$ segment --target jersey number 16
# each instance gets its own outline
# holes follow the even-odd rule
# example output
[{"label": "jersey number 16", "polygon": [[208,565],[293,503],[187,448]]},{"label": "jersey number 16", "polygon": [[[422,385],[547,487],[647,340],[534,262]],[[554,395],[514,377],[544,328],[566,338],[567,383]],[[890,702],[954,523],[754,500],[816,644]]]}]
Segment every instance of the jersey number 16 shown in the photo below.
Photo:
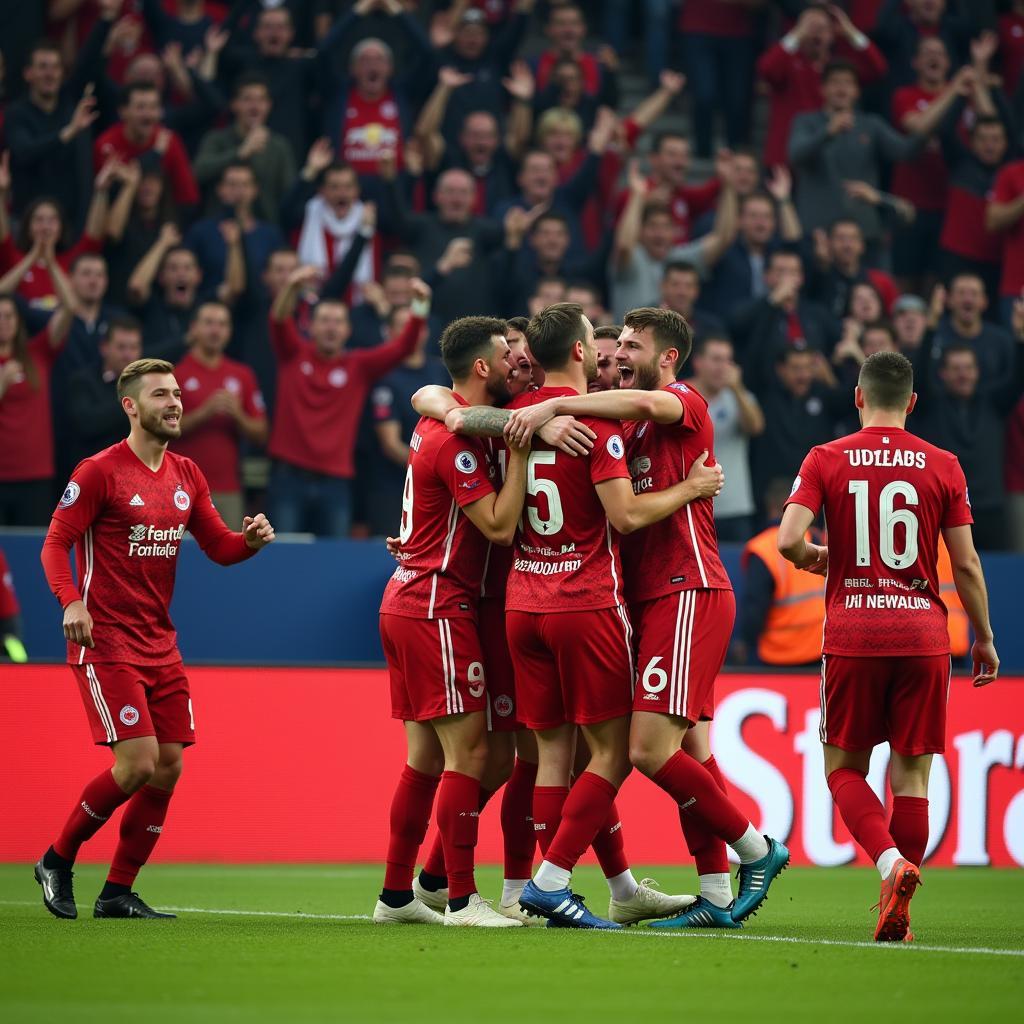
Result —
[{"label": "jersey number 16", "polygon": [[[908,507],[919,505],[918,493],[911,483],[904,481],[891,481],[884,486],[878,496],[879,536],[879,554],[884,564],[893,569],[907,568],[915,563],[918,557],[918,519],[910,507],[894,508],[894,501],[899,495]],[[870,510],[869,481],[865,480],[850,480],[849,493],[855,496],[856,563],[859,567],[871,565],[869,514]],[[897,524],[902,524],[905,531],[903,550],[897,552],[895,544],[895,532]]]}]

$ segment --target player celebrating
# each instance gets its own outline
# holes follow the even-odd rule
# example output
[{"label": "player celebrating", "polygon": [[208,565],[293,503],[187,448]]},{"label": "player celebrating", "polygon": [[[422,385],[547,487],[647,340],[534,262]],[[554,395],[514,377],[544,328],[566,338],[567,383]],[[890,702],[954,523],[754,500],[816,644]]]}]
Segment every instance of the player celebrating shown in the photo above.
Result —
[{"label": "player celebrating", "polygon": [[[690,502],[666,518],[622,539],[626,597],[639,637],[637,665],[641,684],[635,690],[629,741],[631,762],[677,801],[686,841],[698,867],[701,897],[676,918],[653,923],[653,927],[737,927],[761,905],[773,880],[788,864],[788,850],[779,842],[761,835],[728,798],[709,744],[709,726],[714,707],[714,683],[724,661],[736,611],[731,585],[718,554],[711,494]],[[707,402],[692,388],[674,379],[691,350],[692,334],[684,318],[671,310],[643,308],[628,312],[616,352],[622,389],[580,397],[562,396],[514,413],[506,433],[516,443],[523,443],[552,415],[601,416],[626,420],[626,454],[636,495],[663,495],[713,448],[713,424],[707,413]],[[733,902],[725,844],[732,846],[741,861],[739,894]]]},{"label": "player celebrating", "polygon": [[[977,637],[972,651],[975,687],[996,679],[999,663],[989,619],[986,586],[971,534],[972,519],[964,475],[956,457],[906,432],[905,423],[915,404],[912,364],[901,354],[885,352],[871,355],[861,367],[855,399],[863,427],[859,432],[812,449],[802,464],[779,529],[778,550],[799,568],[828,573],[822,665],[820,738],[824,746],[825,771],[833,799],[853,837],[877,865],[882,881],[875,941],[911,941],[909,904],[917,886],[928,837],[927,788],[932,755],[944,751],[946,705],[951,669],[946,609],[938,591],[937,548],[940,530],[951,557],[955,586]],[[892,815],[887,827],[883,807],[866,781],[872,747],[887,740],[891,748],[889,779],[894,798]],[[829,547],[806,542],[805,533],[822,509],[828,522]]]},{"label": "player celebrating", "polygon": [[[380,618],[381,637],[390,675],[393,716],[405,722],[408,758],[391,806],[391,831],[384,886],[372,916],[378,923],[428,923],[485,927],[516,927],[521,923],[498,913],[477,893],[473,867],[480,803],[480,781],[487,758],[485,673],[476,624],[480,580],[489,542],[510,546],[523,503],[528,449],[511,448],[504,485],[496,494],[482,442],[453,436],[436,420],[423,418],[414,430],[403,498],[399,564],[383,595]],[[504,321],[486,317],[467,317],[450,323],[441,337],[441,354],[454,383],[456,400],[463,404],[507,401],[512,368]],[[448,885],[448,901],[443,918],[413,894],[413,874],[417,853],[426,831],[436,788],[438,792],[438,818]]]},{"label": "player celebrating", "polygon": [[[274,539],[274,529],[262,514],[244,519],[242,533],[228,531],[211,501],[207,480],[191,460],[167,450],[168,442],[180,437],[181,393],[169,362],[144,358],[128,365],[118,378],[117,391],[130,423],[129,438],[78,464],[55,511],[41,553],[48,584],[64,610],[63,625],[69,656],[96,743],[111,746],[115,764],[88,784],[59,835],[34,868],[46,908],[58,918],[77,918],[71,871],[81,845],[102,827],[119,805],[127,803],[111,868],[93,911],[96,918],[172,918],[149,907],[130,887],[158,841],[181,768],[183,748],[195,742],[192,704],[169,612],[178,555],[187,528],[212,560],[225,566],[246,560]],[[76,546],[79,588],[73,583],[67,554]]]}]

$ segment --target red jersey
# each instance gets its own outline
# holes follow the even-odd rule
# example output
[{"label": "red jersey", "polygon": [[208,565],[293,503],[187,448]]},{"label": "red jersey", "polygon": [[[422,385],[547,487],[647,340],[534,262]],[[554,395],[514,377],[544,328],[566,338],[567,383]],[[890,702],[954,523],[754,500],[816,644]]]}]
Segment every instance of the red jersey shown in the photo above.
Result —
[{"label": "red jersey", "polygon": [[368,100],[360,96],[357,90],[353,89],[348,94],[344,121],[341,131],[341,147],[343,158],[359,175],[378,175],[381,160],[394,159],[401,167],[403,135],[398,106],[393,94],[389,92],[378,100]]},{"label": "red jersey", "polygon": [[[94,621],[92,649],[68,643],[68,662],[78,664],[115,662],[138,666],[171,664],[180,659],[169,611],[179,553],[186,528],[190,531],[208,556],[223,565],[241,561],[254,554],[240,533],[229,532],[212,503],[205,476],[191,460],[168,451],[156,473],[143,464],[125,440],[79,463],[54,513],[43,551],[43,565],[51,589],[63,607],[75,600],[83,600]],[[75,544],[78,588],[72,581],[66,552]]]},{"label": "red jersey", "polygon": [[[514,556],[514,548],[491,543],[487,554],[484,577],[481,588],[481,597],[505,601],[508,579]],[[482,438],[492,470],[492,479],[497,487],[503,486],[506,474],[508,458],[508,448],[501,437]]]},{"label": "red jersey", "polygon": [[1003,88],[1008,96],[1014,96],[1024,63],[1024,15],[1011,12],[999,18],[998,25],[1000,59],[1004,81]]},{"label": "red jersey", "polygon": [[[594,610],[618,606],[623,603],[622,574],[618,535],[611,527],[594,485],[614,478],[629,478],[620,423],[606,419],[580,418],[597,435],[590,455],[572,457],[535,440],[529,457],[526,501],[507,587],[506,610],[543,613]],[[550,398],[576,395],[567,387],[545,387],[518,396],[509,407],[518,409]]]},{"label": "red jersey", "polygon": [[[948,173],[940,142],[932,137],[914,160],[896,162],[892,172],[891,189],[894,194],[908,200],[918,209],[932,211],[942,211],[945,207],[948,184]],[[927,91],[916,84],[896,89],[892,99],[891,120],[898,130],[906,132],[903,120],[910,114],[924,111],[941,95],[942,89]]]},{"label": "red jersey", "polygon": [[[22,372],[0,398],[0,481],[15,481],[48,479],[54,475],[54,442],[51,411],[51,372],[61,349],[51,347],[48,328],[28,341],[28,356],[36,369],[37,383],[34,387]],[[8,362],[10,357],[0,357],[0,367]]]},{"label": "red jersey", "polygon": [[739,4],[725,0],[700,0],[700,2],[684,3],[678,17],[678,28],[680,32],[731,38],[741,38],[753,34],[755,27],[755,15]]},{"label": "red jersey", "polygon": [[[625,567],[625,591],[630,605],[684,590],[699,589],[733,589],[720,558],[714,521],[713,499],[703,498],[691,503],[665,519],[623,538],[622,556]],[[706,449],[713,466],[714,428],[706,400],[689,385],[677,381],[662,389],[678,398],[682,408],[681,418],[674,424],[659,424],[652,421],[633,422],[625,424],[627,460],[636,495],[662,490],[684,479],[695,461]]]},{"label": "red jersey", "polygon": [[[17,291],[34,309],[54,310],[58,303],[56,291],[50,272],[43,261],[39,260],[28,269],[18,286]],[[102,240],[83,234],[73,246],[57,254],[57,262],[65,273],[69,273],[72,265],[80,254],[87,253],[102,253]],[[0,275],[22,261],[25,254],[16,247],[9,235],[0,245]]]},{"label": "red jersey", "polygon": [[955,456],[899,428],[871,427],[812,449],[803,463],[788,502],[801,504],[815,514],[824,509],[828,531],[829,556],[823,653],[858,657],[927,656],[949,654],[946,608],[941,597],[937,566],[940,530],[970,524],[972,519],[964,474]]},{"label": "red jersey", "polygon": [[450,434],[444,424],[426,417],[419,420],[412,437],[402,504],[400,563],[385,588],[380,612],[419,619],[452,618],[475,618],[489,541],[460,510],[494,492],[485,446],[477,439]]},{"label": "red jersey", "polygon": [[[189,352],[175,368],[175,375],[182,390],[183,409],[186,414],[199,408],[217,391],[226,391],[237,396],[245,413],[251,418],[265,418],[265,405],[254,374],[248,366],[224,356],[215,368],[207,367]],[[173,444],[173,451],[196,462],[213,492],[239,492],[241,488],[239,465],[240,450],[238,425],[230,415],[222,414],[212,417]]]},{"label": "red jersey", "polygon": [[0,548],[0,620],[11,618],[19,614],[20,608],[14,587],[12,575],[4,552]]},{"label": "red jersey", "polygon": [[123,124],[119,121],[102,133],[94,142],[94,164],[97,172],[110,156],[117,156],[123,163],[128,163],[153,150],[161,132],[167,131],[169,137],[168,144],[160,159],[161,168],[166,176],[176,204],[188,206],[198,204],[200,197],[198,187],[193,174],[186,149],[179,135],[171,130],[158,125],[154,130],[150,138],[140,145],[126,138]]},{"label": "red jersey", "polygon": [[[1019,219],[1002,233],[1002,270],[1000,288],[1001,295],[1017,297],[1024,286],[1024,219]],[[1024,160],[1018,160],[1001,168],[995,180],[992,199],[999,203],[1008,203],[1020,196],[1024,191]]]},{"label": "red jersey", "polygon": [[277,402],[269,448],[269,454],[298,467],[347,479],[355,474],[354,452],[359,422],[369,390],[376,379],[391,371],[411,354],[424,321],[413,315],[398,335],[375,348],[344,351],[330,358],[321,355],[312,343],[300,334],[293,320],[279,321],[270,316],[270,339],[278,364]]}]

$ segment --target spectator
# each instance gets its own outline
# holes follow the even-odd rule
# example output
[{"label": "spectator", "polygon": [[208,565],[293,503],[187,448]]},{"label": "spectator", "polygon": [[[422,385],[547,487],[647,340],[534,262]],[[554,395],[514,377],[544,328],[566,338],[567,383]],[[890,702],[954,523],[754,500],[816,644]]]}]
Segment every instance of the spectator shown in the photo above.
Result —
[{"label": "spectator", "polygon": [[37,42],[31,49],[22,75],[29,88],[25,95],[11,103],[4,120],[4,133],[9,147],[14,181],[13,212],[21,215],[33,200],[50,196],[64,209],[72,227],[79,231],[83,225],[91,186],[90,128],[98,116],[91,82],[97,78],[102,68],[102,49],[119,6],[119,0],[104,0],[100,5],[100,16],[83,46],[70,76],[65,79],[65,69],[59,46],[49,41]]},{"label": "spectator", "polygon": [[715,433],[715,460],[721,464],[730,484],[715,500],[715,523],[719,540],[728,543],[742,543],[753,534],[755,507],[751,483],[749,451],[750,439],[764,433],[765,420],[757,399],[743,384],[741,369],[734,359],[733,346],[725,337],[709,335],[696,346],[691,362],[693,373],[692,384],[707,401]]},{"label": "spectator", "polygon": [[588,383],[588,393],[596,393],[617,389],[619,385],[619,375],[615,355],[618,345],[618,338],[622,330],[621,326],[599,326],[594,329],[594,340],[597,357],[597,377]]},{"label": "spectator", "polygon": [[22,663],[28,660],[26,652],[21,640],[21,628],[20,607],[14,587],[13,578],[5,555],[0,548],[0,658],[5,657],[13,663]]},{"label": "spectator", "polygon": [[117,381],[123,369],[142,356],[142,325],[133,317],[118,315],[108,322],[98,347],[99,363],[79,366],[70,376],[65,394],[68,424],[71,429],[71,458],[67,460],[72,469],[80,461],[124,439],[126,435],[125,415],[117,395]]},{"label": "spectator", "polygon": [[72,316],[73,300],[67,280],[57,263],[51,244],[43,252],[43,259],[58,289],[60,303],[41,332],[30,338],[17,303],[8,295],[0,296],[0,526],[41,526],[48,522],[51,514],[55,467],[49,375],[66,339]]},{"label": "spectator", "polygon": [[959,65],[966,59],[969,41],[981,27],[986,5],[973,3],[955,5],[964,13],[949,10],[946,0],[886,0],[879,13],[874,31],[875,39],[888,60],[890,72],[887,81],[889,91],[913,81],[913,60],[921,38],[936,36],[942,39],[955,64]]},{"label": "spectator", "polygon": [[[733,660],[739,664],[750,664],[755,660],[761,664],[776,667],[806,665],[819,661],[825,614],[825,586],[823,577],[799,570],[779,554],[777,548],[778,529],[785,503],[793,486],[789,478],[777,478],[768,483],[765,500],[768,527],[746,543],[742,554],[743,584],[738,612],[739,636],[733,647]],[[807,539],[812,541],[815,536],[809,533]]]},{"label": "spectator", "polygon": [[413,314],[400,334],[376,349],[342,352],[351,332],[346,306],[334,300],[320,302],[313,311],[309,342],[301,337],[292,318],[300,289],[318,273],[315,267],[302,267],[292,273],[270,310],[270,337],[278,362],[278,400],[269,449],[273,461],[268,501],[274,526],[283,533],[309,531],[321,536],[345,537],[350,531],[356,431],[371,384],[399,365],[414,349],[429,311],[429,288],[421,281],[414,282]]},{"label": "spectator", "polygon": [[847,60],[855,69],[862,85],[868,85],[884,77],[887,70],[885,58],[865,34],[857,29],[843,11],[834,5],[816,5],[805,8],[792,29],[757,60],[758,78],[767,85],[770,96],[769,126],[763,154],[766,167],[787,163],[787,148],[792,122],[797,115],[817,110],[822,106],[822,72],[833,58]]},{"label": "spectator", "polygon": [[852,397],[839,391],[824,356],[820,352],[788,346],[772,354],[771,347],[756,350],[746,374],[759,400],[765,419],[765,431],[752,441],[751,456],[753,493],[763,520],[767,520],[768,508],[763,504],[769,482],[774,478],[794,479],[807,452],[813,447],[833,439],[835,421],[849,412]]},{"label": "spectator", "polygon": [[927,305],[923,299],[916,295],[904,294],[897,299],[892,308],[894,338],[898,350],[909,357],[911,352],[921,345],[927,331]]},{"label": "spectator", "polygon": [[[400,512],[409,454],[409,443],[419,418],[411,404],[412,395],[421,387],[431,384],[450,385],[450,379],[440,359],[426,351],[429,333],[425,324],[419,330],[414,350],[401,364],[381,379],[373,389],[369,402],[376,445],[374,456],[367,461],[367,478],[362,484],[365,494],[365,516],[371,536],[383,536],[393,533]],[[407,305],[393,308],[387,319],[391,337],[399,337],[411,314]]]},{"label": "spectator", "polygon": [[81,253],[100,251],[105,233],[111,166],[104,167],[96,179],[96,184],[83,233],[73,245],[69,245],[69,229],[62,210],[54,200],[43,198],[34,199],[24,211],[16,241],[11,239],[3,203],[10,182],[6,161],[0,163],[0,271],[0,294],[16,291],[31,307],[42,310],[51,310],[57,302],[57,289],[42,253],[51,249],[55,251],[57,264],[65,273]]},{"label": "spectator", "polygon": [[99,136],[94,145],[94,162],[98,169],[112,157],[126,163],[151,152],[157,156],[176,203],[182,207],[195,206],[199,200],[199,193],[182,139],[175,132],[161,124],[162,110],[160,95],[156,85],[140,83],[125,86],[119,108],[121,120]]},{"label": "spectator", "polygon": [[1000,297],[1002,323],[1011,324],[1014,303],[1024,289],[1024,203],[1024,160],[1017,160],[1003,166],[997,173],[992,191],[986,194],[985,225],[988,231],[1001,236],[999,293]]},{"label": "spectator", "polygon": [[732,333],[747,361],[747,378],[753,382],[756,378],[751,372],[749,360],[754,358],[767,374],[772,374],[772,362],[779,352],[787,348],[810,349],[820,353],[829,353],[838,337],[838,322],[820,305],[806,298],[803,293],[804,277],[802,262],[796,253],[785,249],[777,249],[769,254],[765,276],[766,294],[734,313],[730,321]]},{"label": "spectator", "polygon": [[216,190],[217,206],[208,217],[195,222],[186,233],[184,243],[195,252],[205,286],[209,291],[218,290],[225,280],[234,237],[240,231],[245,263],[245,270],[255,281],[262,272],[271,253],[284,246],[284,240],[277,224],[257,219],[255,212],[259,199],[258,185],[252,168],[247,163],[233,163],[224,168]]},{"label": "spectator", "polygon": [[567,282],[565,301],[579,304],[584,311],[583,315],[594,325],[607,329],[611,316],[602,303],[601,290],[592,282],[579,279]]},{"label": "spectator", "polygon": [[[749,192],[739,200],[738,230],[735,239],[725,251],[714,271],[708,291],[708,304],[719,316],[728,317],[735,310],[764,295],[766,290],[765,273],[768,256],[782,244],[795,244],[802,239],[802,227],[791,199],[792,180],[788,171],[781,165],[776,168],[767,183],[768,192]],[[737,157],[733,162],[732,188],[739,197],[740,191],[736,184],[736,168],[741,165]]]},{"label": "spectator", "polygon": [[436,212],[418,214],[400,209],[398,231],[424,269],[424,274],[433,280],[435,313],[440,322],[446,323],[461,316],[492,311],[492,286],[490,256],[501,243],[501,228],[496,222],[475,216],[476,184],[467,171],[452,169],[439,175],[433,195]]},{"label": "spectator", "polygon": [[671,309],[683,316],[690,325],[695,342],[713,334],[724,334],[725,326],[719,318],[699,304],[701,293],[701,278],[697,268],[690,264],[679,262],[669,262],[665,265],[660,287],[659,305],[663,308]]},{"label": "spectator", "polygon": [[556,64],[565,59],[574,61],[582,71],[584,92],[596,99],[599,104],[614,108],[617,104],[617,86],[612,65],[612,55],[606,51],[596,56],[584,50],[587,28],[583,12],[577,4],[566,3],[551,6],[544,32],[552,45],[536,59],[535,76],[539,91],[546,89]]},{"label": "spectator", "polygon": [[264,403],[253,372],[249,367],[223,355],[231,339],[232,321],[230,309],[221,302],[206,301],[195,311],[188,337],[189,353],[175,366],[175,374],[182,391],[183,412],[180,440],[174,443],[174,450],[196,462],[208,480],[214,505],[229,528],[240,529],[245,510],[240,468],[241,444],[261,447],[266,444],[269,431]]},{"label": "spectator", "polygon": [[106,336],[109,320],[119,311],[106,301],[109,279],[106,260],[100,253],[84,252],[79,255],[71,266],[69,280],[74,302],[75,313],[69,331],[69,336],[59,361],[60,368],[66,372],[75,370],[83,366],[96,366],[99,360],[99,340]]},{"label": "spectator", "polygon": [[813,234],[814,254],[808,284],[808,294],[837,318],[845,316],[850,308],[853,289],[859,284],[869,284],[881,298],[883,309],[869,319],[874,320],[889,312],[900,292],[892,279],[885,271],[865,266],[864,260],[866,247],[860,224],[854,218],[844,217],[834,221],[827,230],[817,229]]},{"label": "spectator", "polygon": [[174,47],[186,58],[192,51],[202,48],[204,37],[216,21],[206,9],[205,0],[176,0],[173,14],[166,11],[159,0],[142,0],[142,13],[158,50],[163,51],[169,47]]},{"label": "spectator", "polygon": [[850,193],[847,182],[865,183],[875,188],[879,185],[883,161],[911,160],[927,142],[924,133],[905,136],[899,134],[877,115],[860,112],[855,108],[861,93],[856,70],[847,63],[834,61],[825,68],[822,81],[823,107],[817,111],[798,115],[793,121],[788,148],[789,159],[797,175],[797,207],[805,232],[827,226],[841,217],[851,217],[860,225],[867,245],[869,263],[876,264],[882,237],[882,225],[877,210]]},{"label": "spectator", "polygon": [[1004,81],[1003,86],[1006,94],[1012,96],[1017,92],[1024,63],[1024,0],[1012,0],[1009,10],[998,18],[998,46],[1002,73]]},{"label": "spectator", "polygon": [[698,157],[709,160],[712,154],[713,119],[716,108],[720,107],[724,116],[725,137],[730,147],[746,144],[750,137],[750,115],[753,86],[753,68],[755,53],[756,15],[747,5],[733,3],[728,0],[703,0],[699,3],[684,3],[679,16],[678,29],[682,37],[683,60],[691,79],[694,96],[694,124]]},{"label": "spectator", "polygon": [[715,224],[711,232],[696,240],[682,245],[675,245],[676,226],[668,206],[647,200],[652,187],[633,161],[629,175],[629,195],[615,232],[610,274],[612,308],[617,319],[622,319],[626,311],[646,305],[660,288],[668,262],[682,262],[693,266],[702,278],[706,280],[735,235],[736,206],[734,189],[726,188],[717,209]]},{"label": "spectator", "polygon": [[[915,160],[898,162],[893,169],[891,188],[894,194],[912,204],[916,212],[912,222],[898,226],[893,238],[893,268],[904,289],[929,288],[939,269],[936,258],[949,182],[949,175],[941,144],[937,138],[930,138],[923,152]],[[903,132],[914,132],[938,116],[942,122],[958,97],[974,91],[974,73],[965,67],[949,82],[950,59],[945,45],[939,36],[925,36],[920,39],[914,60],[917,82],[897,89],[892,99],[891,116],[893,124]]]},{"label": "spectator", "polygon": [[276,223],[279,217],[281,202],[296,176],[295,158],[288,140],[267,127],[273,103],[267,79],[249,72],[235,81],[231,110],[235,121],[230,126],[210,131],[204,136],[195,160],[194,170],[198,184],[204,188],[221,180],[227,167],[243,161],[251,167],[258,189],[254,212],[261,220]]},{"label": "spectator", "polygon": [[982,550],[1005,550],[1009,545],[1006,510],[1006,493],[1003,474],[1006,427],[1009,416],[1024,390],[1024,344],[1021,340],[1024,313],[1016,315],[1018,323],[1013,367],[1001,377],[990,377],[981,372],[977,353],[971,345],[957,342],[946,345],[939,358],[937,380],[927,362],[931,346],[922,346],[915,357],[915,389],[917,393],[917,414],[911,422],[917,434],[957,456],[966,476],[974,521],[973,533],[977,547]]},{"label": "spectator", "polygon": [[[986,381],[1004,381],[1013,374],[1015,344],[1012,337],[1004,328],[984,319],[988,303],[983,281],[976,275],[966,273],[955,276],[950,284],[948,295],[948,316],[940,322],[935,333],[936,352],[940,352],[952,345],[968,347],[974,352],[979,370]],[[940,301],[944,291],[939,289],[935,301]]]},{"label": "spectator", "polygon": [[543,310],[550,306],[567,300],[568,289],[566,281],[559,277],[542,278],[537,281],[532,294],[527,299],[526,306],[528,317],[533,317]]},{"label": "spectator", "polygon": [[437,85],[422,110],[416,124],[415,135],[423,150],[427,171],[456,168],[470,172],[476,183],[475,213],[480,216],[489,215],[498,203],[511,198],[515,190],[517,163],[532,131],[532,113],[530,102],[533,92],[533,79],[525,65],[503,83],[513,99],[504,137],[500,135],[498,118],[488,110],[471,110],[459,123],[455,145],[450,146],[441,130],[450,98],[465,77],[453,69],[444,67],[439,72]]},{"label": "spectator", "polygon": [[687,184],[691,161],[690,141],[678,132],[664,131],[655,135],[649,157],[651,190],[650,198],[667,204],[677,225],[676,243],[681,244],[691,239],[692,225],[700,216],[713,208],[718,198],[721,182],[716,176],[697,186]]}]

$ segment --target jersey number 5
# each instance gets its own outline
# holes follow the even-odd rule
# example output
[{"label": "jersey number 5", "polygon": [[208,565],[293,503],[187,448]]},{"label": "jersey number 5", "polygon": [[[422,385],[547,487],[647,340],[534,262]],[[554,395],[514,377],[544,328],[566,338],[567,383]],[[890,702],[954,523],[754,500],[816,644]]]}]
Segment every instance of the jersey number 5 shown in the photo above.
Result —
[{"label": "jersey number 5", "polygon": [[554,465],[556,458],[556,451],[532,451],[528,457],[527,476],[527,493],[535,497],[543,494],[547,507],[547,518],[542,518],[536,505],[528,506],[527,511],[530,524],[533,530],[546,536],[560,532],[564,525],[563,509],[558,488],[554,481],[536,477],[536,465]]},{"label": "jersey number 5", "polygon": [[[894,499],[901,496],[909,507],[919,505],[918,493],[913,485],[905,481],[891,481],[883,487],[879,495],[879,554],[884,564],[893,569],[907,568],[915,563],[918,557],[918,519],[910,507],[894,508]],[[871,564],[869,513],[869,482],[865,480],[850,480],[849,493],[854,495],[856,535],[856,565],[867,566]],[[895,532],[897,524],[902,524],[905,531],[903,551],[897,551],[895,545]]]}]

